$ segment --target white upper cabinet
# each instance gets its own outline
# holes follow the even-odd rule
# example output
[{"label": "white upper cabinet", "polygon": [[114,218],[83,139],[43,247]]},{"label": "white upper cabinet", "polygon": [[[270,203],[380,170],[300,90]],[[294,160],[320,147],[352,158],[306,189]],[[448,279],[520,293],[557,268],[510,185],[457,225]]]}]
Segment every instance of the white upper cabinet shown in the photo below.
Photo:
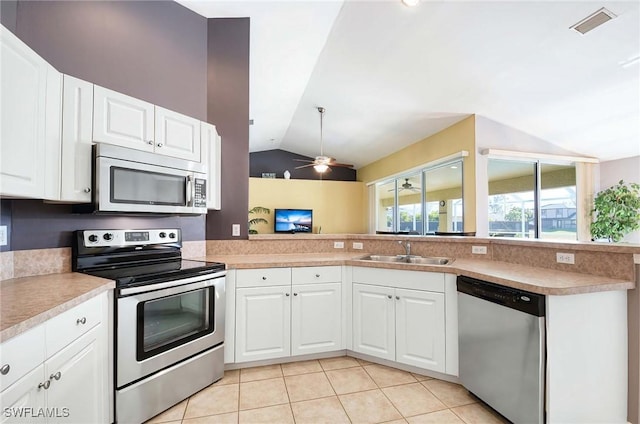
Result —
[{"label": "white upper cabinet", "polygon": [[221,210],[221,138],[218,133],[215,126],[205,122],[201,122],[201,155],[202,161],[207,163],[208,167],[207,196],[207,209]]},{"label": "white upper cabinet", "polygon": [[94,90],[93,137],[94,142],[103,142],[139,150],[154,151],[154,105],[126,95],[95,85]]},{"label": "white upper cabinet", "polygon": [[91,201],[92,134],[93,118],[93,84],[64,74],[63,83],[62,141],[61,160],[61,184],[60,201],[87,203]]},{"label": "white upper cabinet", "polygon": [[0,93],[0,171],[0,195],[14,197],[39,198],[57,200],[58,183],[57,174],[59,163],[61,95],[61,74],[56,70],[5,27],[0,27]]},{"label": "white upper cabinet", "polygon": [[201,124],[199,120],[187,116],[155,105],[155,153],[197,162],[201,162]]}]

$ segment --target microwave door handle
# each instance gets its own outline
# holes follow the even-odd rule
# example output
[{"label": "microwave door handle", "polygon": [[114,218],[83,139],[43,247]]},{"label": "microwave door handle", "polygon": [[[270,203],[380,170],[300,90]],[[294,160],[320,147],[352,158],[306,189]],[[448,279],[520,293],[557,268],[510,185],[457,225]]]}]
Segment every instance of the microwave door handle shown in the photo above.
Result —
[{"label": "microwave door handle", "polygon": [[188,207],[192,207],[193,205],[193,191],[192,176],[187,176],[186,181],[186,202]]}]

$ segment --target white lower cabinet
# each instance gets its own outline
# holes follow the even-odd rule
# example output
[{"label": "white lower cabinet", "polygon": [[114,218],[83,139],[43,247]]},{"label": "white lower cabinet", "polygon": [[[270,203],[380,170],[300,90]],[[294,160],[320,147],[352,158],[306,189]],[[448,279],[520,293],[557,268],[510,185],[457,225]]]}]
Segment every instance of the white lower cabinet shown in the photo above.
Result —
[{"label": "white lower cabinet", "polygon": [[290,355],[290,329],[291,317],[290,286],[276,286],[272,287],[241,288],[236,291],[236,362],[242,362],[276,358]]},{"label": "white lower cabinet", "polygon": [[[353,351],[396,362],[434,371],[446,373],[445,296],[444,292],[415,289],[423,287],[444,291],[444,274],[434,273],[354,268],[354,280],[353,289]],[[377,284],[363,284],[362,281],[370,281]]]},{"label": "white lower cabinet", "polygon": [[337,350],[341,349],[342,340],[341,283],[326,283],[322,284],[292,285],[293,294],[291,312],[291,352],[293,356]]},{"label": "white lower cabinet", "polygon": [[[2,374],[2,391],[0,395],[0,404],[3,408],[0,423],[109,423],[109,387],[107,294],[104,293],[0,345],[2,368],[8,371]],[[45,362],[34,363],[33,349],[39,350]],[[28,364],[29,371],[24,373],[24,364]],[[41,343],[33,344],[34,335]],[[46,348],[43,338],[46,334]],[[22,356],[15,352],[23,352]]]},{"label": "white lower cabinet", "polygon": [[353,345],[354,351],[371,355],[384,359],[395,360],[395,304],[393,300],[394,290],[393,288],[361,284],[353,284]]},{"label": "white lower cabinet", "polygon": [[[246,362],[333,351],[343,349],[342,336],[342,298],[341,267],[310,267],[308,268],[294,268],[293,276],[290,268],[238,270],[236,276],[237,281],[235,319],[235,362]],[[305,284],[291,284],[292,279]],[[338,282],[324,282],[330,280]]]}]

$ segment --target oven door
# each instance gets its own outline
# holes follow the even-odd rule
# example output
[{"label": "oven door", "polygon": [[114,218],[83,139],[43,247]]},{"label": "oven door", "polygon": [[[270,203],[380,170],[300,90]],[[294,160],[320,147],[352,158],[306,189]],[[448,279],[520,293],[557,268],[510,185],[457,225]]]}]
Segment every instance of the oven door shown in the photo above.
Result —
[{"label": "oven door", "polygon": [[224,342],[225,286],[225,272],[221,272],[167,283],[121,290],[117,303],[116,344],[117,355],[116,368],[118,388],[138,380]]}]

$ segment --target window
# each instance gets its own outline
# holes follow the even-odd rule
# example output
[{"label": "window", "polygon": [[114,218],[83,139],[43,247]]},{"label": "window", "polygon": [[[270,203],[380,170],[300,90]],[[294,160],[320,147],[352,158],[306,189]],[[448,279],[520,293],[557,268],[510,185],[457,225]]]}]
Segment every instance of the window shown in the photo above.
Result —
[{"label": "window", "polygon": [[538,161],[521,161],[502,159],[488,159],[489,195],[489,236],[501,237],[534,238],[572,240],[577,240],[576,201],[576,173],[574,164],[551,164]]},{"label": "window", "polygon": [[375,185],[376,199],[376,232],[381,233],[397,232],[419,234],[425,234],[439,232],[463,232],[462,170],[462,160],[461,159],[401,175],[393,179],[380,182]]}]

